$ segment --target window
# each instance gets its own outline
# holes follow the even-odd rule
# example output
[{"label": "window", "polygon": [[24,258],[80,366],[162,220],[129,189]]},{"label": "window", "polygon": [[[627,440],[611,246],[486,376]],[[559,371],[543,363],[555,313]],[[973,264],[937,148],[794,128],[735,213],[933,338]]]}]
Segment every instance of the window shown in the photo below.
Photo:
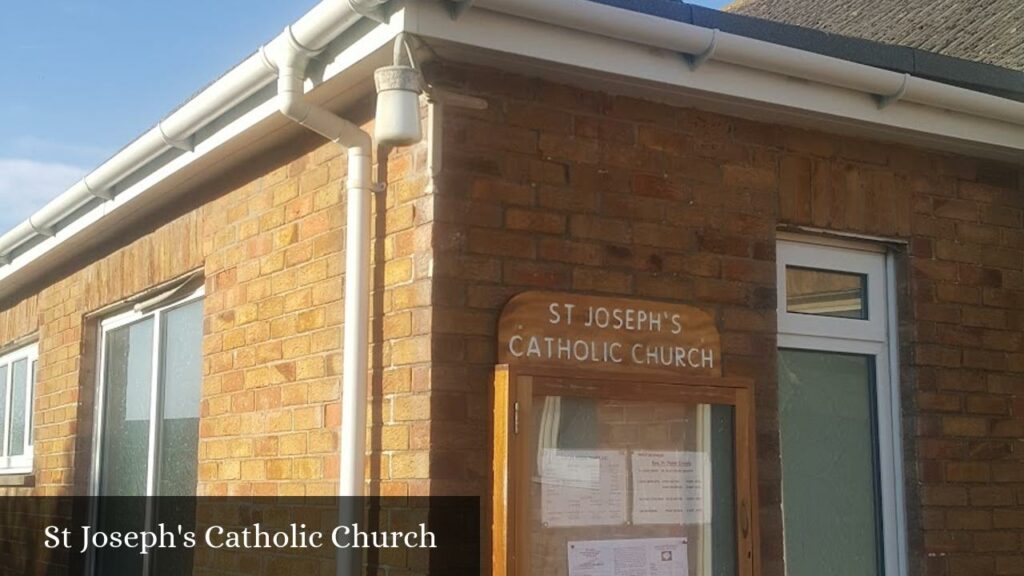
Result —
[{"label": "window", "polygon": [[898,392],[893,333],[894,311],[891,256],[873,246],[812,244],[785,240],[778,244],[779,324],[778,381],[785,560],[788,574],[846,574],[898,576],[906,573]]},{"label": "window", "polygon": [[24,474],[32,472],[33,442],[32,434],[33,416],[33,404],[38,352],[37,345],[33,344],[0,356],[0,474]]},{"label": "window", "polygon": [[[198,441],[202,371],[202,339],[203,333],[202,288],[183,299],[168,305],[163,298],[149,299],[131,312],[107,319],[101,323],[100,362],[92,485],[92,493],[98,496],[195,496],[197,487]],[[170,500],[107,498],[99,501],[94,523],[107,530],[151,530],[161,522],[171,525],[190,521],[180,516],[181,510],[163,508]],[[149,556],[106,554],[100,551],[94,560],[95,574],[185,574],[191,559],[185,554],[164,554],[156,561]]]}]

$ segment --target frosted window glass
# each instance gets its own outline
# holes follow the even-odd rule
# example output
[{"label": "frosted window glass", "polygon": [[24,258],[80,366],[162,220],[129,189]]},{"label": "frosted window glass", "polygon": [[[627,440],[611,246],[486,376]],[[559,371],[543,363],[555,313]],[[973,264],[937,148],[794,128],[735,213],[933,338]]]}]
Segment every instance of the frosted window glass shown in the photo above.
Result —
[{"label": "frosted window glass", "polygon": [[164,318],[164,329],[163,342],[164,350],[161,380],[163,387],[163,420],[161,430],[161,459],[159,496],[186,496],[195,495],[197,480],[198,433],[202,371],[202,301],[197,301],[169,311]]},{"label": "frosted window glass", "polygon": [[7,420],[6,422],[8,370],[8,365],[0,366],[0,456],[6,456],[7,436]]},{"label": "frosted window glass", "polygon": [[110,331],[107,336],[104,413],[100,495],[117,496],[145,496],[148,465],[148,452],[153,345],[153,319],[147,319],[137,323]]},{"label": "frosted window glass", "polygon": [[[104,376],[104,406],[99,496],[146,496],[152,368],[154,319],[147,319],[136,323],[110,331],[106,336],[106,368]],[[140,530],[145,527],[145,501],[141,499],[110,498],[99,500],[98,523],[101,529],[109,532]],[[117,553],[108,549],[100,549],[96,556],[96,574],[141,574],[143,556]]]},{"label": "frosted window glass", "polygon": [[28,384],[28,360],[24,359],[12,363],[12,370],[11,415],[9,456],[24,456],[25,448],[26,393]]},{"label": "frosted window glass", "polygon": [[874,376],[872,357],[815,351],[779,350],[779,404],[781,439],[785,552],[787,573],[793,576],[828,574],[832,576],[880,575],[879,505],[873,400]]}]

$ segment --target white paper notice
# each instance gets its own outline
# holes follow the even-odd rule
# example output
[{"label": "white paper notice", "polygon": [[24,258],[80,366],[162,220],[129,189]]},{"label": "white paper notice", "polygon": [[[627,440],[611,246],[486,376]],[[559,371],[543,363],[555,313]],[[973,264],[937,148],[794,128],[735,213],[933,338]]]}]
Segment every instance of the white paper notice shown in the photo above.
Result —
[{"label": "white paper notice", "polygon": [[703,524],[711,522],[710,478],[711,471],[709,455],[705,452],[665,451],[634,451],[631,457],[633,480],[633,515],[632,520],[634,524]]},{"label": "white paper notice", "polygon": [[596,489],[600,488],[600,477],[601,457],[588,453],[581,453],[576,451],[553,449],[549,448],[544,450],[541,462],[541,481],[545,483],[576,487],[581,488]]},{"label": "white paper notice", "polygon": [[540,472],[542,521],[546,526],[557,527],[611,525],[625,524],[627,520],[627,478],[626,455],[625,451],[595,450],[546,450],[541,462]]},{"label": "white paper notice", "polygon": [[635,539],[568,542],[568,576],[688,576],[687,539],[681,537],[669,538]]}]

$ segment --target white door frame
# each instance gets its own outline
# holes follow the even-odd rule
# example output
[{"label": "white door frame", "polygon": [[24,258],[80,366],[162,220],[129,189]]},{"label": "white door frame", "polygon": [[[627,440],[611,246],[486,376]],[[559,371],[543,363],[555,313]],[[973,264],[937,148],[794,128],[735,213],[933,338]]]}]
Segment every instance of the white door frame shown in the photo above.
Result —
[{"label": "white door frame", "polygon": [[[886,576],[906,576],[908,569],[903,462],[896,295],[894,254],[881,245],[819,238],[808,239],[788,235],[777,242],[778,324],[778,348],[796,349],[867,355],[875,358],[875,387],[879,469],[882,563]],[[787,311],[786,266],[794,266],[866,275],[868,318],[863,320],[793,313]]]}]

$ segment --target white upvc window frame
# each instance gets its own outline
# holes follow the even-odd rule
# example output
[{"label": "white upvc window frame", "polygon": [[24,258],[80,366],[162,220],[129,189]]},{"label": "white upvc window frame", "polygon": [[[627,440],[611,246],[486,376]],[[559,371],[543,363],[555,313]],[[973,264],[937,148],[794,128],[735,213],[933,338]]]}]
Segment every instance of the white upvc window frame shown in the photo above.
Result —
[{"label": "white upvc window frame", "polygon": [[160,415],[163,409],[163,383],[160,371],[162,364],[162,346],[163,318],[167,312],[205,297],[205,287],[200,287],[183,298],[173,300],[152,310],[140,311],[134,309],[106,318],[99,323],[98,369],[95,377],[94,426],[89,494],[99,497],[105,419],[106,383],[104,377],[106,373],[107,361],[106,355],[109,332],[150,318],[154,319],[153,353],[149,414],[150,420],[146,486],[146,494],[139,496],[149,496],[155,494],[155,483],[158,479]]},{"label": "white upvc window frame", "polygon": [[[780,234],[777,244],[778,326],[778,348],[868,355],[874,357],[880,499],[882,562],[885,576],[906,576],[908,572],[901,415],[895,272],[894,254],[882,244],[786,234]],[[866,275],[867,320],[787,312],[786,270],[788,266]]]},{"label": "white upvc window frame", "polygon": [[[33,410],[37,381],[38,343],[32,343],[0,354],[0,366],[7,366],[4,385],[4,409],[0,417],[0,475],[24,475],[33,473],[34,438],[33,429],[35,421]],[[22,455],[9,456],[11,433],[12,406],[14,375],[13,367],[16,362],[23,360],[27,363],[27,377],[25,399],[25,424],[24,436],[26,444]]]}]

